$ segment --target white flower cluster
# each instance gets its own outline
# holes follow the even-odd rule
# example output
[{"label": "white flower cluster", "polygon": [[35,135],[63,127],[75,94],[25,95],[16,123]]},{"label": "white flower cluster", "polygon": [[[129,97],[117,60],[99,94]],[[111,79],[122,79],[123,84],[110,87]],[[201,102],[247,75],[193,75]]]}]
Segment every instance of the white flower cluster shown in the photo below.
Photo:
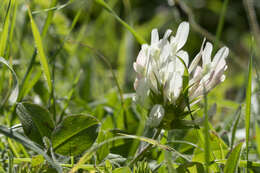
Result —
[{"label": "white flower cluster", "polygon": [[162,103],[153,103],[164,105],[169,103],[174,105],[184,90],[183,82],[184,80],[183,76],[186,69],[189,74],[189,96],[190,103],[195,103],[200,99],[204,92],[204,87],[206,92],[208,92],[225,79],[224,71],[228,68],[225,60],[230,50],[226,47],[222,47],[216,54],[211,61],[212,44],[208,42],[204,46],[204,40],[200,51],[189,65],[189,57],[187,52],[181,49],[187,41],[189,30],[189,22],[182,22],[179,26],[177,30],[176,36],[171,36],[172,31],[168,29],[161,40],[159,37],[157,29],[152,30],[151,37],[151,45],[146,44],[142,45],[141,51],[140,51],[136,61],[133,65],[137,75],[134,85],[136,92],[136,100],[143,103],[147,100],[152,93],[162,97]]}]

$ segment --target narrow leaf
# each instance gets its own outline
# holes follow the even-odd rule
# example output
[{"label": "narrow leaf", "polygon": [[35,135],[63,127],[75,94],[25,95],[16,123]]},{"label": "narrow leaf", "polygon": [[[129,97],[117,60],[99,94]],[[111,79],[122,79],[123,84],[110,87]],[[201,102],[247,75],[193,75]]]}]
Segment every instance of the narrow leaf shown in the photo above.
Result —
[{"label": "narrow leaf", "polygon": [[259,156],[260,154],[260,129],[257,122],[255,124],[255,132],[256,138],[257,150]]},{"label": "narrow leaf", "polygon": [[8,4],[6,16],[5,18],[3,30],[1,34],[0,47],[0,56],[4,56],[5,51],[8,39],[9,30],[10,20],[11,3],[11,0],[9,0],[9,4]]},{"label": "narrow leaf", "polygon": [[239,162],[240,152],[241,154],[241,148],[243,144],[244,143],[239,143],[233,150],[228,158],[228,159],[225,165],[224,169],[224,173],[235,173],[236,170]]},{"label": "narrow leaf", "polygon": [[231,149],[233,149],[233,148],[235,137],[236,132],[240,117],[241,111],[241,106],[239,106],[238,110],[236,112],[236,118],[233,125],[232,124],[232,129],[231,144]]},{"label": "narrow leaf", "polygon": [[48,84],[49,91],[51,91],[52,87],[51,77],[48,63],[47,59],[45,55],[43,46],[41,36],[38,29],[36,24],[35,23],[31,14],[31,12],[29,8],[28,9],[29,16],[30,18],[31,26],[34,38],[35,43],[38,51],[38,54],[43,71],[47,80],[47,84]]},{"label": "narrow leaf", "polygon": [[246,159],[248,162],[249,145],[250,129],[250,124],[251,108],[251,94],[252,90],[251,92],[252,86],[252,56],[251,56],[249,61],[248,74],[247,81],[246,98],[246,103],[245,116],[245,120],[246,136]]}]

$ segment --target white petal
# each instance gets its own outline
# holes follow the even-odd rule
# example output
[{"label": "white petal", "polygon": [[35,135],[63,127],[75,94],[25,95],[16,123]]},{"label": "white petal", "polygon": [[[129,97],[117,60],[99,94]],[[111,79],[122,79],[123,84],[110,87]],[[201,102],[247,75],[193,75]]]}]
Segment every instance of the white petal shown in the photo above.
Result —
[{"label": "white petal", "polygon": [[213,68],[215,68],[215,72],[218,73],[220,70],[225,69],[222,71],[225,71],[227,67],[226,62],[224,58],[221,58],[217,65],[214,67],[212,64]]},{"label": "white petal", "polygon": [[142,66],[134,62],[133,65],[135,72],[139,73],[140,74],[144,74],[145,70],[146,69]]},{"label": "white petal", "polygon": [[203,67],[204,68],[209,64],[211,63],[211,55],[213,47],[211,43],[209,42],[207,42],[205,48],[202,53],[202,57]]},{"label": "white petal", "polygon": [[153,29],[151,33],[151,45],[158,43],[159,41],[158,29]]},{"label": "white petal", "polygon": [[165,33],[163,37],[163,39],[168,39],[170,35],[172,32],[172,30],[168,29]]},{"label": "white petal", "polygon": [[181,61],[180,59],[176,59],[175,63],[176,62],[175,72],[177,72],[182,75],[183,75],[184,71],[185,71],[185,67]]},{"label": "white petal", "polygon": [[222,47],[216,54],[214,57],[213,61],[212,62],[212,66],[214,67],[218,64],[221,59],[225,59],[228,55],[229,53],[229,49],[226,47]]},{"label": "white petal", "polygon": [[164,65],[162,64],[166,63],[167,60],[170,54],[170,45],[168,41],[167,41],[163,48],[162,47],[162,51],[160,55],[160,65]]},{"label": "white petal", "polygon": [[189,23],[187,22],[182,22],[179,26],[177,30],[177,31],[175,39],[174,39],[177,45],[177,50],[181,49],[183,47],[187,40],[189,32]]},{"label": "white petal", "polygon": [[183,80],[181,75],[179,73],[175,72],[172,77],[170,81],[169,82],[169,89],[167,94],[169,98],[170,101],[175,101],[179,96],[181,91],[182,83]]},{"label": "white petal", "polygon": [[192,85],[200,80],[203,76],[202,72],[202,68],[199,66],[197,66],[194,73],[193,77],[190,79],[189,84]]},{"label": "white petal", "polygon": [[181,50],[177,52],[176,56],[177,56],[182,59],[185,63],[186,67],[188,67],[189,60],[189,56],[187,52],[182,50]]},{"label": "white petal", "polygon": [[148,60],[148,56],[149,48],[147,44],[143,44],[145,45],[142,45],[142,47],[137,57],[136,63],[140,65],[145,67]]},{"label": "white petal", "polygon": [[192,73],[195,68],[198,64],[201,58],[204,46],[206,40],[204,37],[203,42],[204,43],[202,43],[200,51],[195,57],[191,63],[191,64],[189,68],[189,73]]},{"label": "white petal", "polygon": [[199,76],[202,72],[202,68],[199,66],[198,65],[194,73],[194,77]]},{"label": "white petal", "polygon": [[161,49],[168,43],[168,39],[172,31],[169,29],[165,32],[165,33],[163,37],[164,38],[160,40],[159,48]]},{"label": "white petal", "polygon": [[174,96],[176,100],[178,98],[180,94],[183,81],[183,80],[182,76],[177,73],[176,73],[175,77],[174,90]]}]

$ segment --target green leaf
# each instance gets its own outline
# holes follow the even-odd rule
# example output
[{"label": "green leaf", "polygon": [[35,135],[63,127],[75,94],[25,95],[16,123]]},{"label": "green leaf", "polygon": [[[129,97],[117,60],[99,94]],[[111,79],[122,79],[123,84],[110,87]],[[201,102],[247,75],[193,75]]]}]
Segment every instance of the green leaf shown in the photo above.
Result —
[{"label": "green leaf", "polygon": [[131,173],[131,169],[128,167],[120,167],[122,168],[118,168],[114,169],[112,173]]},{"label": "green leaf", "polygon": [[20,134],[14,131],[10,130],[7,128],[3,126],[0,126],[0,133],[5,135],[6,136],[15,140],[18,142],[19,142],[26,147],[30,149],[43,156],[46,160],[51,165],[60,173],[62,172],[62,168],[51,159],[45,152],[42,148],[33,142],[29,140]]},{"label": "green leaf", "polygon": [[9,64],[4,58],[0,57],[0,62],[7,66],[8,68],[11,72],[13,77],[13,82],[14,80],[13,85],[12,92],[9,98],[9,99],[11,103],[15,103],[17,99],[19,92],[19,88],[18,79],[16,74],[13,69]]},{"label": "green leaf", "polygon": [[237,167],[239,162],[239,159],[241,151],[241,146],[242,148],[243,143],[239,143],[233,150],[228,158],[228,159],[225,165],[224,169],[224,173],[235,173]]},{"label": "green leaf", "polygon": [[231,149],[233,149],[234,142],[235,140],[235,136],[236,132],[240,117],[241,111],[241,107],[240,105],[236,112],[236,118],[232,126],[232,130],[231,141]]},{"label": "green leaf", "polygon": [[36,24],[35,23],[31,14],[31,12],[29,8],[28,9],[29,16],[30,18],[31,26],[34,38],[35,43],[38,51],[38,54],[43,71],[47,80],[47,84],[48,84],[49,91],[51,91],[52,87],[51,77],[48,63],[47,59],[45,55],[43,46],[41,36],[38,29]]},{"label": "green leaf", "polygon": [[248,74],[247,81],[246,98],[246,103],[245,116],[245,120],[246,136],[246,160],[248,160],[249,146],[250,129],[250,124],[251,108],[251,96],[252,92],[251,94],[252,86],[252,56],[251,56],[249,61]]},{"label": "green leaf", "polygon": [[74,156],[80,154],[91,147],[95,141],[98,135],[99,129],[99,123],[97,119],[95,117],[88,115],[78,114],[80,115],[72,115],[65,118],[58,126],[54,131],[52,134],[52,142],[54,151],[62,155],[69,155]]},{"label": "green leaf", "polygon": [[16,111],[22,124],[25,134],[32,140],[38,143],[39,144],[43,145],[43,143],[42,138],[45,136],[49,138],[51,137],[51,134],[54,128],[54,123],[51,117],[51,114],[44,108],[38,105],[30,103],[24,102],[23,103],[19,103],[17,106]]},{"label": "green leaf", "polygon": [[5,18],[3,30],[1,34],[0,45],[0,56],[4,56],[5,51],[8,39],[8,37],[10,18],[11,4],[11,0],[9,0],[9,4],[8,4],[6,16]]},{"label": "green leaf", "polygon": [[257,150],[259,156],[260,154],[260,129],[257,122],[255,124],[255,132],[256,138]]}]

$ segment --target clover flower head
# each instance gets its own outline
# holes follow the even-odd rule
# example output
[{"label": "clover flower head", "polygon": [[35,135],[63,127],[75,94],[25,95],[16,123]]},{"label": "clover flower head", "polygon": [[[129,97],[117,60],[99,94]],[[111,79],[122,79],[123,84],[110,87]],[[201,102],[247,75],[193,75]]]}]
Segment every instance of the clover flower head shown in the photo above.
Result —
[{"label": "clover flower head", "polygon": [[184,65],[178,57],[182,57],[181,58],[187,66],[189,60],[188,53],[180,49],[184,46],[187,39],[189,30],[189,25],[187,22],[183,22],[179,26],[175,37],[170,35],[172,31],[168,29],[161,40],[159,37],[157,29],[152,30],[151,37],[151,45],[143,44],[141,50],[139,53],[136,61],[134,64],[134,69],[137,73],[137,77],[134,85],[138,98],[143,102],[148,95],[152,92],[156,95],[162,94],[165,101],[169,101],[173,103],[178,97],[181,91],[182,85],[182,76],[185,69]]},{"label": "clover flower head", "polygon": [[[171,36],[172,31],[168,29],[160,40],[157,29],[153,29],[151,33],[151,41],[150,45],[146,44],[142,45],[142,47],[133,66],[137,76],[134,85],[136,92],[136,100],[140,103],[144,105],[148,102],[152,107],[150,113],[150,117],[152,117],[152,122],[156,122],[154,117],[158,117],[159,122],[164,122],[161,117],[167,117],[170,124],[172,120],[180,119],[187,115],[187,111],[185,111],[187,104],[195,104],[203,97],[204,92],[208,92],[211,90],[221,82],[225,80],[224,72],[227,68],[226,59],[230,50],[226,47],[222,47],[211,60],[211,55],[213,47],[209,41],[205,44],[205,38],[202,44],[200,51],[189,65],[189,56],[187,52],[181,49],[187,41],[189,30],[189,23],[183,21],[178,28],[175,36]],[[190,103],[186,103],[187,99]],[[152,123],[154,127],[156,123]],[[158,116],[162,114],[163,112],[163,116]],[[155,115],[151,115],[152,112]]]}]

